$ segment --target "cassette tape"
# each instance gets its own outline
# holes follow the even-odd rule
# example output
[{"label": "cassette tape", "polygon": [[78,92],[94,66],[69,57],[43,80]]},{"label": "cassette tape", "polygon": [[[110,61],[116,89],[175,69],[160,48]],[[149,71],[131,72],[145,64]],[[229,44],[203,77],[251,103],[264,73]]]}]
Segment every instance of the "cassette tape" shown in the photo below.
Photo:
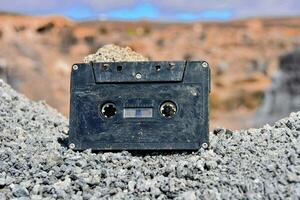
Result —
[{"label": "cassette tape", "polygon": [[207,61],[147,61],[145,62],[125,62],[83,63],[73,65],[71,76],[70,118],[69,141],[69,147],[78,150],[90,149],[95,150],[197,150],[202,146],[207,147],[209,140],[209,114],[208,110],[210,87],[210,71]]}]

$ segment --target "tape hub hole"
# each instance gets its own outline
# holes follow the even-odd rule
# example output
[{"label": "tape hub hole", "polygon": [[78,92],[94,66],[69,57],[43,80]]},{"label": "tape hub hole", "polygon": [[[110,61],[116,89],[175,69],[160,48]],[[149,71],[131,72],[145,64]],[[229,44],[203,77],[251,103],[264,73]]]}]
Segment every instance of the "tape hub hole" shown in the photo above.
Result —
[{"label": "tape hub hole", "polygon": [[169,118],[174,117],[177,111],[177,107],[176,107],[175,103],[174,103],[170,101],[163,103],[160,108],[160,111],[163,116],[167,118]]},{"label": "tape hub hole", "polygon": [[115,116],[117,110],[115,104],[111,103],[107,103],[103,105],[101,109],[101,113],[102,113],[104,117],[109,118],[113,118],[111,117]]},{"label": "tape hub hole", "polygon": [[160,71],[161,70],[161,66],[159,65],[157,65],[156,67],[155,65],[156,71]]},{"label": "tape hub hole", "polygon": [[122,71],[122,66],[117,66],[117,71],[120,72]]}]

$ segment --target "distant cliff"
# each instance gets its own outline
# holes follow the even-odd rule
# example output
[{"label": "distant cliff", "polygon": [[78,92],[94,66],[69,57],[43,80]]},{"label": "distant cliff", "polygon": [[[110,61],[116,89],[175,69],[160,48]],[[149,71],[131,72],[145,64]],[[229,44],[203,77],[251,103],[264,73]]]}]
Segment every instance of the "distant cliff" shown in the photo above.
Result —
[{"label": "distant cliff", "polygon": [[140,22],[114,22],[104,21],[74,22],[61,17],[38,17],[4,14],[0,14],[0,76],[17,90],[34,100],[45,100],[51,105],[67,116],[69,108],[69,82],[70,70],[73,63],[81,62],[84,57],[106,44],[112,43],[123,47],[128,46],[151,60],[178,60],[185,59],[196,60],[200,59],[208,61],[212,69],[211,120],[213,126],[221,125],[230,128],[239,128],[248,126],[247,123],[261,102],[261,97],[271,81],[271,74],[277,70],[279,56],[293,49],[300,44],[300,17],[265,19],[250,19],[227,22],[187,23],[157,23],[144,21]]},{"label": "distant cliff", "polygon": [[291,52],[280,57],[279,62],[279,66],[278,70],[273,77],[272,84],[268,90],[266,91],[264,99],[262,104],[258,111],[258,117],[262,124],[266,121],[274,121],[274,122],[282,117],[287,116],[292,112],[300,111],[300,50],[299,48]]}]

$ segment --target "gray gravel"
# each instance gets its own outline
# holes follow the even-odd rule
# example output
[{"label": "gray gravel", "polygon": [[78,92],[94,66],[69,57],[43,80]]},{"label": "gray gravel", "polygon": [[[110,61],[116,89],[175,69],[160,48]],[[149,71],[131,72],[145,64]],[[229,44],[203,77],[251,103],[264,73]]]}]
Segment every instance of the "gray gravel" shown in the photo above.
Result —
[{"label": "gray gravel", "polygon": [[207,150],[201,149],[195,153],[133,155],[129,152],[109,153],[101,153],[95,154],[88,150],[83,152],[76,152],[67,149],[59,143],[57,139],[67,137],[68,127],[67,120],[43,102],[31,102],[23,96],[14,91],[0,80],[0,199],[97,199],[101,198],[108,199],[167,199],[171,198],[182,199],[287,199],[300,199],[300,112],[291,114],[290,117],[277,122],[274,127],[267,125],[260,129],[252,129],[238,132],[222,129],[216,130],[211,135],[211,148]]}]

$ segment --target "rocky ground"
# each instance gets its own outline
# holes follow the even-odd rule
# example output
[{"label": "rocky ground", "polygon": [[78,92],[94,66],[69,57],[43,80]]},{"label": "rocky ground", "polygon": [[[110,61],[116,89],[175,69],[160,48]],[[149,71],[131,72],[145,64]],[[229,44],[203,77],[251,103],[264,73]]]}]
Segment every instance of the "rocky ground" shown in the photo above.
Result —
[{"label": "rocky ground", "polygon": [[266,125],[260,129],[253,129],[236,132],[223,129],[214,130],[210,137],[210,148],[206,150],[202,149],[194,153],[172,153],[166,154],[150,153],[142,155],[128,152],[106,153],[94,153],[88,150],[83,152],[75,152],[66,148],[58,141],[67,137],[68,125],[67,119],[42,102],[33,102],[13,90],[1,80],[0,83],[0,199],[97,199],[101,198],[106,199],[151,199],[155,198],[160,199],[174,198],[179,199],[259,199],[267,198],[272,199],[300,199],[300,112],[291,114],[289,118],[282,119],[273,126]]}]

